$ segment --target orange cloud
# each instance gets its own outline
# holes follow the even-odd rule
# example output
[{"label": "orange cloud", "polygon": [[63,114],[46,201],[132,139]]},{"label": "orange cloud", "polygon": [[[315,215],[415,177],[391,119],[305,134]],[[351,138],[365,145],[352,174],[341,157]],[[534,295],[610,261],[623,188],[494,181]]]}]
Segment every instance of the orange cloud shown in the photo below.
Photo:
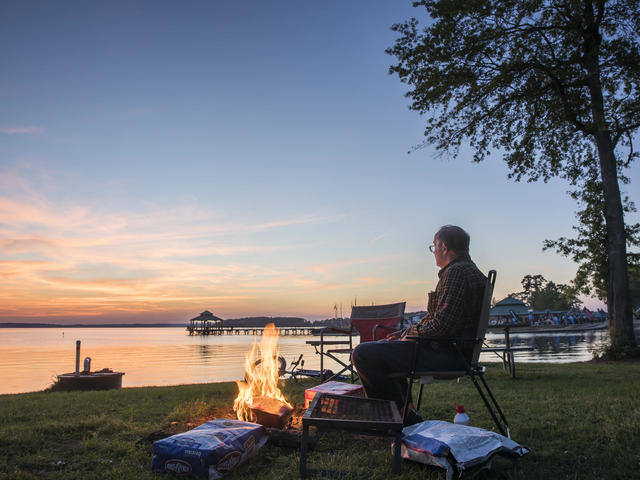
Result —
[{"label": "orange cloud", "polygon": [[287,241],[273,242],[278,229],[336,221],[340,216],[301,215],[255,223],[224,220],[224,216],[195,204],[147,206],[134,212],[106,212],[100,205],[76,205],[54,200],[15,173],[0,173],[0,186],[7,186],[12,195],[0,196],[0,299],[0,319],[43,317],[119,317],[147,315],[150,311],[165,317],[171,312],[196,312],[210,308],[224,316],[295,314],[305,315],[326,310],[326,306],[342,300],[347,305],[352,292],[380,290],[382,299],[399,294],[385,291],[385,284],[394,282],[381,277],[367,275],[361,266],[390,262],[402,257],[398,255],[353,258],[327,263],[310,263],[308,259],[316,247],[308,243]]}]

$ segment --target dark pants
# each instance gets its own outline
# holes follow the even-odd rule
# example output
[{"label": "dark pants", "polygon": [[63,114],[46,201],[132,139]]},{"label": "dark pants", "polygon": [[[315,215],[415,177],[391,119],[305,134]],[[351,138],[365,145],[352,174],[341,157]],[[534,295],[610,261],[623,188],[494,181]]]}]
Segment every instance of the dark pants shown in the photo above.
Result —
[{"label": "dark pants", "polygon": [[[352,360],[368,397],[395,401],[401,413],[403,408],[408,384],[406,376],[394,378],[393,375],[409,373],[411,366],[415,345],[413,341],[388,341],[384,340],[359,344],[352,353]],[[450,347],[433,345],[437,348],[421,348],[417,363],[417,371],[432,371],[458,369],[465,369],[464,361],[456,350]]]}]

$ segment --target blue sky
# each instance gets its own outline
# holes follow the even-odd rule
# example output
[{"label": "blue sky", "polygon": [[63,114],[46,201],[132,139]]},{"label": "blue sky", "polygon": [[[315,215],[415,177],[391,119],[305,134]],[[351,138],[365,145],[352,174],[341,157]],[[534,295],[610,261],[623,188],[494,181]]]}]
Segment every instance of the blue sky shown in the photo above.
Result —
[{"label": "blue sky", "polygon": [[[571,234],[575,207],[563,182],[532,184],[511,182],[498,154],[481,164],[473,164],[465,152],[456,159],[440,157],[429,147],[407,154],[423,137],[424,121],[407,107],[406,86],[386,72],[393,59],[383,51],[395,41],[389,26],[421,13],[398,0],[337,1],[65,2],[8,1],[0,3],[0,288],[0,321],[183,321],[207,308],[224,318],[254,315],[295,315],[312,319],[331,317],[337,304],[346,316],[355,298],[359,304],[407,301],[407,310],[424,309],[426,292],[435,286],[437,269],[426,247],[441,224],[461,224],[472,235],[471,253],[481,270],[498,269],[497,298],[518,290],[522,276],[535,273],[565,284],[575,275],[574,263],[542,248],[542,240]],[[637,166],[629,174],[635,181]]]}]

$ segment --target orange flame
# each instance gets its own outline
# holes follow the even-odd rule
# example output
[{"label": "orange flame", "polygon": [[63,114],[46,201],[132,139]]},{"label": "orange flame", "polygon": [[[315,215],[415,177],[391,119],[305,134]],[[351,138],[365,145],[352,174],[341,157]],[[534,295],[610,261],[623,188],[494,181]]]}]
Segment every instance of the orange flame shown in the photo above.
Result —
[{"label": "orange flame", "polygon": [[277,345],[279,333],[272,322],[265,326],[259,347],[255,340],[251,350],[245,357],[245,381],[237,381],[239,393],[234,402],[234,410],[239,420],[246,421],[252,421],[253,417],[251,410],[254,398],[261,397],[276,399],[284,403],[287,407],[292,408],[278,387],[279,369],[278,350]]}]

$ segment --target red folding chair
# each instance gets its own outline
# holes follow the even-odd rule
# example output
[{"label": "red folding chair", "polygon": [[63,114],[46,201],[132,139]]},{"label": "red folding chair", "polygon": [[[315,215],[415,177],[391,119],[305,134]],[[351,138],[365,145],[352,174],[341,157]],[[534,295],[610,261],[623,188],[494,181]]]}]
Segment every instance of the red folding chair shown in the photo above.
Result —
[{"label": "red folding chair", "polygon": [[[330,327],[325,329],[321,332],[319,341],[305,342],[314,346],[316,351],[320,356],[320,375],[322,383],[342,377],[348,370],[352,384],[358,377],[351,361],[351,354],[353,350],[353,338],[357,333],[360,337],[360,343],[383,339],[402,325],[404,318],[405,302],[391,304],[367,306],[352,306],[349,329],[341,329]],[[333,360],[341,366],[341,370],[324,379],[324,360],[325,356]],[[335,339],[336,334],[340,335],[341,339]],[[342,337],[347,335],[348,339]]]}]

